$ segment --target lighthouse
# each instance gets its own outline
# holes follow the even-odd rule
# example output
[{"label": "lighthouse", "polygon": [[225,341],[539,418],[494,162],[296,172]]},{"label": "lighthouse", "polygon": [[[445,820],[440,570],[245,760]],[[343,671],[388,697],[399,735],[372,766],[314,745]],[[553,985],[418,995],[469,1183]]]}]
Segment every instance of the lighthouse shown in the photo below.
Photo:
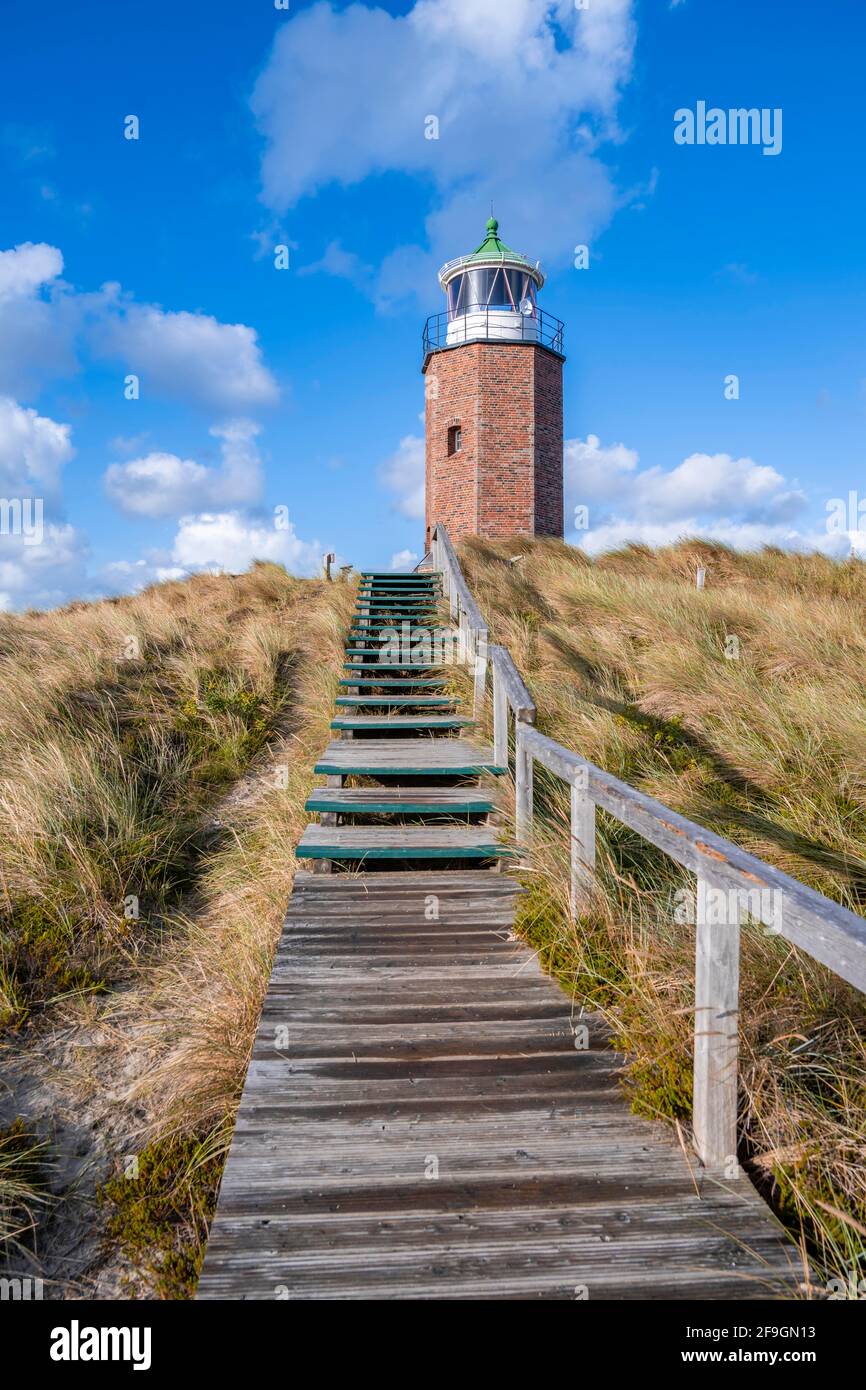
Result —
[{"label": "lighthouse", "polygon": [[540,266],[508,247],[499,237],[499,223],[491,216],[482,242],[474,252],[450,261],[439,271],[439,283],[446,297],[446,309],[428,319],[423,336],[423,368],[426,400],[425,483],[427,550],[435,524],[444,523],[453,540],[470,534],[492,539],[516,536],[563,536],[563,323],[538,305],[544,279]]}]

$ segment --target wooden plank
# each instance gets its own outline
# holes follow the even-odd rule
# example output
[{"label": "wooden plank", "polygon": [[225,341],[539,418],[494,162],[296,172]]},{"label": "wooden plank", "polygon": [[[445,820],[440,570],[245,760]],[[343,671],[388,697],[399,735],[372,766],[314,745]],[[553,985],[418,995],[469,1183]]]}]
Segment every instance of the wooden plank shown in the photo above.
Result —
[{"label": "wooden plank", "polygon": [[390,740],[367,739],[347,742],[340,740],[331,743],[314,769],[317,773],[351,775],[423,776],[430,774],[442,774],[472,776],[488,770],[496,776],[502,771],[494,762],[492,749],[458,738],[432,739]]},{"label": "wooden plank", "polygon": [[[619,1059],[607,1047],[604,1026],[590,1018],[585,1048],[576,1048],[574,1008],[522,943],[507,937],[517,888],[507,877],[469,869],[465,874],[442,872],[363,874],[324,879],[298,873],[257,1038],[199,1286],[199,1298],[573,1298],[579,1284],[593,1297],[742,1299],[790,1295],[800,1274],[774,1221],[744,1177],[729,1183],[705,1181],[701,1196],[671,1133],[630,1114],[618,1083]],[[381,969],[382,952],[397,948],[408,931],[407,949],[430,952],[428,965]],[[468,952],[453,942],[454,922],[465,920],[460,939],[476,943]],[[471,920],[472,904],[487,903],[488,923]],[[432,894],[439,918],[424,916]]]},{"label": "wooden plank", "polygon": [[572,916],[576,917],[589,896],[596,859],[595,832],[595,806],[582,788],[573,785],[570,789],[570,902]]},{"label": "wooden plank", "polygon": [[359,695],[337,697],[335,703],[340,708],[368,708],[377,706],[400,709],[408,707],[420,708],[437,707],[447,707],[452,708],[461,701],[452,696],[430,695],[382,695],[363,694]]},{"label": "wooden plank", "polygon": [[861,990],[866,991],[866,920],[718,835],[676,813],[525,725],[522,733],[530,754],[568,782],[581,781],[594,802],[723,893],[732,894],[766,925]]},{"label": "wooden plank", "polygon": [[496,840],[489,827],[467,828],[435,824],[423,826],[353,827],[308,824],[296,850],[298,858],[368,859],[465,858],[493,858],[511,854],[512,850]]},{"label": "wooden plank", "polygon": [[507,649],[493,643],[489,648],[490,659],[494,667],[516,719],[534,725],[536,717],[536,707]]},{"label": "wooden plank", "polygon": [[371,686],[380,687],[384,685],[389,687],[434,689],[444,687],[447,683],[444,678],[414,678],[384,677],[380,679],[352,677],[339,680],[339,686]]},{"label": "wooden plank", "polygon": [[445,813],[452,815],[488,813],[494,809],[492,799],[482,793],[461,788],[438,787],[398,788],[391,790],[368,788],[342,789],[316,788],[306,802],[306,809],[312,812],[331,811],[336,813],[373,814],[396,813],[404,814]]},{"label": "wooden plank", "polygon": [[[600,1019],[583,1017],[512,930],[518,887],[509,876],[472,866],[510,853],[491,826],[448,819],[492,810],[491,799],[479,786],[399,785],[401,778],[471,777],[504,769],[503,699],[518,711],[518,822],[526,831],[532,803],[531,701],[506,652],[493,659],[498,709],[496,751],[459,737],[434,737],[470,721],[417,709],[453,706],[452,696],[364,694],[360,685],[441,686],[441,678],[386,675],[405,666],[347,662],[344,680],[359,692],[338,700],[338,708],[388,711],[336,718],[333,726],[347,732],[422,728],[430,737],[336,740],[315,768],[329,779],[307,801],[322,823],[307,826],[296,853],[330,870],[333,861],[446,859],[452,867],[316,874],[298,871],[257,1033],[198,1291],[201,1298],[575,1297],[576,1286],[602,1297],[744,1298],[790,1293],[792,1260],[767,1210],[734,1163],[733,1182],[694,1177],[671,1134],[630,1114],[618,1084],[619,1063]],[[487,639],[443,528],[437,528],[432,549],[448,561],[444,584],[475,659],[476,695],[483,694]],[[712,1039],[723,993],[714,941],[704,995],[712,1004]],[[587,801],[580,803],[572,829],[584,868],[591,855]],[[425,817],[423,824],[335,825],[337,815]],[[717,1084],[718,1042],[709,1042],[705,1094]],[[399,784],[345,789],[344,779],[358,774]],[[350,642],[371,639],[370,606]]]},{"label": "wooden plank", "polygon": [[471,727],[473,723],[471,719],[457,715],[435,714],[422,715],[384,714],[356,715],[334,718],[329,726],[335,730],[379,730],[390,729],[421,730],[425,729],[438,730],[450,730]]},{"label": "wooden plank", "polygon": [[697,886],[693,1106],[694,1143],[697,1152],[707,1169],[724,1171],[737,1164],[738,1069],[739,943],[740,924],[738,914],[715,922],[708,904],[709,884],[699,878]]}]

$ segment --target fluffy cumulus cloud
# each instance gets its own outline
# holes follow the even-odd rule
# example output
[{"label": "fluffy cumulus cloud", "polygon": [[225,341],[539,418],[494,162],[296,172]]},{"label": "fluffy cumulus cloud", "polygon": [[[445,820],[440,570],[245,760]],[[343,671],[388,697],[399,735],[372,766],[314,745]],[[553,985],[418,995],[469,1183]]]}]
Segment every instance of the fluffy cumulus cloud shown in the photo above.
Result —
[{"label": "fluffy cumulus cloud", "polygon": [[73,455],[70,426],[41,415],[34,409],[22,406],[12,398],[0,396],[0,494],[6,497],[40,497],[44,500],[54,498],[59,492],[63,467]]},{"label": "fluffy cumulus cloud", "polygon": [[161,451],[155,451],[123,463],[113,463],[105,473],[106,492],[125,514],[153,518],[179,516],[192,510],[239,504],[250,506],[258,500],[262,486],[262,464],[256,444],[259,427],[249,420],[239,419],[212,428],[210,434],[221,441],[222,462],[218,468],[210,468],[196,461]]},{"label": "fluffy cumulus cloud", "polygon": [[30,535],[0,530],[0,610],[27,608],[50,608],[76,597],[89,597],[94,591],[87,570],[88,546],[83,536],[69,524],[46,520],[43,524],[30,530]]},{"label": "fluffy cumulus cloud", "polygon": [[403,516],[413,520],[423,519],[425,514],[425,446],[423,438],[411,434],[402,439],[396,451],[379,468],[379,482],[393,494],[395,508]]},{"label": "fluffy cumulus cloud", "polygon": [[394,553],[391,558],[390,567],[391,571],[402,571],[414,569],[420,558],[418,554],[410,549],[406,548]]},{"label": "fluffy cumulus cloud", "polygon": [[86,543],[79,533],[61,518],[62,471],[74,454],[70,427],[23,405],[10,397],[0,397],[0,610],[30,606],[49,607],[86,588]]},{"label": "fluffy cumulus cloud", "polygon": [[58,248],[42,243],[27,243],[0,252],[0,391],[21,395],[33,393],[50,379],[74,374],[89,355],[112,362],[141,379],[141,391],[228,411],[244,411],[269,406],[278,399],[280,388],[265,362],[255,329],[245,324],[226,324],[207,314],[165,310],[157,305],[141,304],[115,284],[106,284],[94,292],[80,291],[62,280],[63,258]]},{"label": "fluffy cumulus cloud", "polygon": [[59,250],[45,243],[34,243],[28,242],[8,250],[0,251],[0,302],[30,297],[38,290],[59,277],[63,269],[63,259]]},{"label": "fluffy cumulus cloud", "polygon": [[60,250],[45,243],[27,242],[6,250],[0,250],[0,392],[23,396],[35,390],[45,381],[55,376],[69,376],[77,370],[75,343],[83,322],[83,307],[62,280],[63,258]]},{"label": "fluffy cumulus cloud", "polygon": [[237,572],[246,569],[255,560],[270,560],[285,565],[292,573],[313,574],[320,568],[322,550],[318,540],[308,544],[299,537],[289,518],[280,518],[280,525],[273,520],[255,519],[235,510],[189,516],[181,519],[172,550],[172,561],[185,571],[206,570]]},{"label": "fluffy cumulus cloud", "polygon": [[276,382],[264,363],[256,332],[245,324],[225,324],[209,315],[184,311],[168,312],[155,305],[139,305],[110,292],[106,294],[105,305],[92,330],[92,343],[98,354],[120,361],[141,379],[141,390],[226,409],[247,409],[274,404],[279,395]]},{"label": "fluffy cumulus cloud", "polygon": [[0,609],[49,608],[76,598],[98,598],[108,594],[138,590],[147,584],[180,577],[200,569],[242,571],[256,559],[271,559],[302,575],[318,571],[322,546],[302,539],[282,507],[267,517],[249,511],[262,492],[261,461],[256,441],[260,428],[248,419],[236,419],[213,427],[211,433],[219,442],[221,462],[212,467],[169,453],[154,452],[111,467],[106,476],[107,491],[127,513],[146,518],[179,517],[173,541],[162,551],[149,551],[139,558],[122,558],[93,571],[86,539],[63,518],[61,473],[75,454],[70,427],[8,397],[0,397]]},{"label": "fluffy cumulus cloud", "polygon": [[577,242],[587,241],[610,220],[618,200],[609,171],[596,152],[603,139],[617,139],[616,112],[620,94],[631,73],[634,33],[631,0],[597,0],[582,10],[571,0],[417,0],[405,15],[391,16],[382,9],[354,3],[338,11],[325,2],[302,11],[280,29],[269,61],[254,90],[251,104],[266,142],[262,167],[263,197],[277,214],[333,183],[349,187],[372,175],[398,171],[422,177],[433,192],[427,228],[428,248],[397,247],[383,268],[381,294],[395,296],[411,284],[420,255],[442,260],[461,251],[493,197],[509,242],[563,263]]},{"label": "fluffy cumulus cloud", "polygon": [[773,468],[746,457],[735,458],[725,453],[694,453],[673,468],[640,468],[638,452],[619,443],[604,446],[597,435],[565,443],[566,537],[595,555],[631,541],[656,546],[672,543],[684,536],[701,536],[716,539],[735,547],[753,549],[769,543],[788,548],[821,549],[833,554],[847,553],[851,548],[821,529],[803,528],[801,519],[809,504],[805,493]]},{"label": "fluffy cumulus cloud", "polygon": [[320,572],[323,548],[317,540],[306,542],[298,534],[293,524],[280,507],[273,515],[256,514],[238,509],[192,513],[179,518],[173,541],[164,549],[150,549],[138,558],[115,561],[104,567],[97,577],[102,591],[111,593],[137,591],[151,584],[184,578],[198,571],[237,573],[244,571],[256,560],[269,560],[283,565],[293,574],[308,575]]}]

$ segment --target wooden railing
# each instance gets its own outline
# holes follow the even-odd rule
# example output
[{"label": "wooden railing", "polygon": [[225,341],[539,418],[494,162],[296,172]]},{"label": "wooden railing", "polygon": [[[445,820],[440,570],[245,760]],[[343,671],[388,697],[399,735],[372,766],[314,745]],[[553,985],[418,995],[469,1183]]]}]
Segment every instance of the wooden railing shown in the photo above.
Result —
[{"label": "wooden railing", "polygon": [[488,643],[488,628],[470,592],[444,526],[435,527],[431,552],[474,665],[476,713],[486,698],[486,671],[492,665],[494,742],[496,764],[508,768],[508,707],[514,715],[516,837],[519,843],[530,846],[533,815],[533,766],[537,762],[570,786],[571,807],[571,907],[576,917],[592,881],[595,863],[595,813],[598,806],[696,875],[693,915],[696,929],[695,1010],[693,1081],[693,1130],[695,1151],[707,1170],[737,1176],[738,1026],[741,921],[748,915],[866,993],[866,920],[716,834],[673,811],[534,729],[537,710],[507,650]]}]

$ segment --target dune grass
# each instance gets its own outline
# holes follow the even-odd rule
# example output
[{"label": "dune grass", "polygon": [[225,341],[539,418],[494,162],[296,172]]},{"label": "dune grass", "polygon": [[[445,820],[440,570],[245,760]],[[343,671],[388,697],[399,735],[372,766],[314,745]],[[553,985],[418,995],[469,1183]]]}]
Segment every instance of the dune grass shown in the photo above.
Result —
[{"label": "dune grass", "polygon": [[[774,551],[745,555],[695,541],[655,552],[634,546],[594,561],[558,542],[470,543],[461,552],[466,574],[495,639],[509,648],[538,705],[538,728],[597,764],[854,910],[866,909],[866,637],[863,630],[866,566]],[[743,931],[741,977],[741,1156],[824,1277],[866,1273],[866,999],[829,972],[752,922]],[[690,1116],[694,933],[676,908],[689,877],[659,852],[603,813],[598,816],[598,874],[592,899],[575,923],[568,908],[568,810],[562,785],[537,768],[535,847],[520,927],[579,1004],[603,1010],[628,1061],[625,1083],[637,1112],[683,1122]],[[697,564],[707,567],[707,589],[694,587]]]},{"label": "dune grass", "polygon": [[40,1214],[49,1203],[44,1166],[46,1144],[29,1131],[22,1118],[18,1117],[13,1123],[0,1131],[0,1259],[14,1259],[17,1252],[25,1250],[36,1227]]},{"label": "dune grass", "polygon": [[[55,1031],[97,1027],[133,1078],[111,1118],[111,1130],[127,1133],[101,1191],[102,1223],[134,1273],[130,1289],[135,1296],[188,1297],[194,1283],[291,880],[314,758],[325,741],[354,591],[350,585],[294,579],[278,566],[258,563],[245,575],[199,577],[154,586],[136,597],[0,618],[0,1041],[10,1061],[25,1061],[31,1042],[49,1059]],[[100,1050],[88,1045],[73,1066],[64,1060],[61,1082],[68,1106],[85,1105],[104,1083]]]}]

